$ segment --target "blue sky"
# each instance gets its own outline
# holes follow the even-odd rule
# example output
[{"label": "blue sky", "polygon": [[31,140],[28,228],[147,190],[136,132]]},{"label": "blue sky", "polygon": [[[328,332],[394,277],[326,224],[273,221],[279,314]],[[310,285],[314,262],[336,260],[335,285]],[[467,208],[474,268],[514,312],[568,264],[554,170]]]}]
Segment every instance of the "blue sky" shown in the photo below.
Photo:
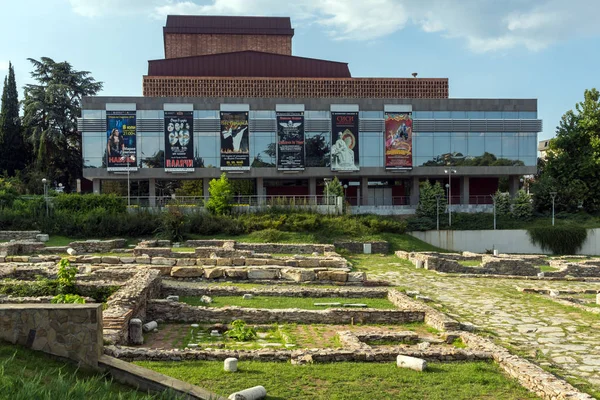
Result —
[{"label": "blue sky", "polygon": [[290,3],[282,0],[44,0],[0,0],[3,22],[0,26],[0,76],[5,76],[9,60],[14,64],[19,87],[31,82],[29,58],[51,57],[57,61],[69,61],[77,70],[89,70],[96,79],[104,82],[103,95],[142,95],[142,77],[147,71],[147,60],[163,58],[162,28],[167,14],[266,15],[291,16],[295,34],[293,42],[293,55],[347,62],[354,77],[409,77],[412,72],[418,72],[420,77],[448,77],[450,86],[450,96],[456,98],[538,98],[539,118],[544,119],[544,131],[539,136],[540,140],[552,137],[561,115],[582,100],[585,88],[600,87],[600,1],[592,0],[377,0],[296,0]]}]

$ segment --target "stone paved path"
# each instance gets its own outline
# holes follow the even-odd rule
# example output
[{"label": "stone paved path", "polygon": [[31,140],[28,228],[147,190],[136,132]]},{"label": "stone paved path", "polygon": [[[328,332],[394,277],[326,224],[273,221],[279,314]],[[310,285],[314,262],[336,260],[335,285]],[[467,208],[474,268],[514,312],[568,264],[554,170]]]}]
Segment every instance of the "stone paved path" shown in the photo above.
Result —
[{"label": "stone paved path", "polygon": [[458,277],[417,269],[410,262],[391,257],[383,257],[379,260],[370,257],[357,260],[355,265],[369,274],[369,279],[382,279],[409,290],[417,290],[433,299],[438,307],[461,322],[469,322],[495,336],[497,341],[518,353],[541,365],[554,367],[564,377],[588,381],[595,390],[600,390],[600,315],[590,313],[558,304],[541,295],[520,293],[515,286],[559,289],[600,289],[600,283],[553,281],[541,281]]}]

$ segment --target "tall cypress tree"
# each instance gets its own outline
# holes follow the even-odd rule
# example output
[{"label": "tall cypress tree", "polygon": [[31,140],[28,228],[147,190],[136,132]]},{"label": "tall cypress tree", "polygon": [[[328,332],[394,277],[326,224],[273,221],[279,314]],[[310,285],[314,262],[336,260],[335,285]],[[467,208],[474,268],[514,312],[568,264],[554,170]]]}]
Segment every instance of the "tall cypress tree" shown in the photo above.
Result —
[{"label": "tall cypress tree", "polygon": [[5,79],[0,110],[0,172],[7,172],[9,176],[14,176],[16,172],[24,169],[28,161],[28,152],[24,141],[19,111],[18,95],[13,65],[9,63],[9,71],[8,75]]}]

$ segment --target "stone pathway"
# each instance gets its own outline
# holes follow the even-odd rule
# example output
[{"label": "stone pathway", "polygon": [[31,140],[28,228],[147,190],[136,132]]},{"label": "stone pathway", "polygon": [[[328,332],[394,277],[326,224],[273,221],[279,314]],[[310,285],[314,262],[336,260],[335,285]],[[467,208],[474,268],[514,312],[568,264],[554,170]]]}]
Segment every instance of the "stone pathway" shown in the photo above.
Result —
[{"label": "stone pathway", "polygon": [[466,278],[439,274],[429,271],[417,269],[407,261],[386,257],[383,259],[365,259],[355,265],[368,273],[369,279],[382,279],[409,290],[418,290],[424,295],[431,297],[440,309],[462,322],[469,322],[495,337],[499,343],[541,365],[556,368],[558,373],[566,377],[587,381],[596,390],[600,390],[600,316],[563,306],[541,295],[521,293],[516,287],[532,287],[558,289],[600,289],[600,283],[479,278]]}]

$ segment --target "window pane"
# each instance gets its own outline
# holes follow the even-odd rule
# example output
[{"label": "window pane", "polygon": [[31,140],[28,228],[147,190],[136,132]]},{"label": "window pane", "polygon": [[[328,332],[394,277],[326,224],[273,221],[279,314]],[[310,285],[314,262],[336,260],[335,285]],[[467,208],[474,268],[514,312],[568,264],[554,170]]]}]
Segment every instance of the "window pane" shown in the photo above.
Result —
[{"label": "window pane", "polygon": [[443,119],[450,118],[451,116],[451,112],[449,111],[434,111],[433,113],[433,117],[436,119]]},{"label": "window pane", "polygon": [[485,113],[481,111],[468,111],[467,114],[467,118],[472,119],[484,119],[485,117]]},{"label": "window pane", "polygon": [[306,167],[330,167],[330,138],[331,136],[329,132],[306,132],[305,137]]},{"label": "window pane", "polygon": [[492,154],[499,158],[500,158],[502,150],[501,135],[500,133],[485,133],[485,152]]},{"label": "window pane", "polygon": [[502,118],[507,119],[518,119],[519,117],[519,112],[515,111],[506,111],[502,112]]},{"label": "window pane", "polygon": [[519,155],[522,159],[522,157],[537,157],[537,133],[529,132],[518,133],[519,149]]},{"label": "window pane", "polygon": [[330,118],[330,115],[329,111],[305,111],[305,117],[311,119],[326,119]]},{"label": "window pane", "polygon": [[137,118],[148,119],[157,119],[164,118],[164,111],[160,110],[138,110],[137,113]]},{"label": "window pane", "polygon": [[483,155],[485,147],[485,137],[483,133],[469,132],[468,135],[468,157],[475,157]]},{"label": "window pane", "polygon": [[533,111],[534,112],[528,111],[520,111],[519,114],[519,118],[522,119],[537,119],[537,112]]},{"label": "window pane", "polygon": [[359,118],[372,119],[383,119],[384,117],[384,112],[382,111],[360,111],[359,114]]},{"label": "window pane", "polygon": [[467,112],[465,111],[452,111],[451,114],[451,118],[456,119],[466,119],[467,117]]},{"label": "window pane", "polygon": [[359,148],[360,166],[383,166],[383,132],[360,132],[359,137]]},{"label": "window pane", "polygon": [[199,136],[194,135],[195,141],[194,147],[195,157],[199,166],[207,168],[214,168],[220,166],[220,137],[219,133],[215,132],[209,136],[205,135]]},{"label": "window pane", "polygon": [[250,136],[250,151],[251,167],[259,168],[266,167],[274,167],[276,162],[276,142],[275,133],[265,132],[253,132]]},{"label": "window pane", "polygon": [[463,132],[453,132],[451,135],[451,150],[453,157],[457,157],[459,158],[467,156],[468,152],[468,147],[467,134]]},{"label": "window pane", "polygon": [[419,132],[415,132],[413,135],[413,154],[418,157],[423,157],[427,156],[429,158],[433,157],[434,153],[433,149],[434,145],[434,138],[432,133]]},{"label": "window pane", "polygon": [[502,154],[501,152],[503,158],[516,159],[519,154],[519,147],[517,138],[516,133],[510,133],[506,132],[502,134]]},{"label": "window pane", "polygon": [[276,117],[276,112],[273,110],[253,110],[249,112],[249,117],[252,119],[275,119]]},{"label": "window pane", "polygon": [[218,119],[220,118],[219,111],[217,110],[194,110],[194,118],[203,119]]},{"label": "window pane", "polygon": [[105,119],[106,115],[104,110],[82,110],[82,117],[86,119]]},{"label": "window pane", "polygon": [[502,117],[502,112],[498,111],[486,111],[485,114],[485,118],[488,119],[501,119]]},{"label": "window pane", "polygon": [[164,133],[160,132],[143,132],[138,138],[137,146],[139,150],[138,150],[142,168],[164,168]]}]

